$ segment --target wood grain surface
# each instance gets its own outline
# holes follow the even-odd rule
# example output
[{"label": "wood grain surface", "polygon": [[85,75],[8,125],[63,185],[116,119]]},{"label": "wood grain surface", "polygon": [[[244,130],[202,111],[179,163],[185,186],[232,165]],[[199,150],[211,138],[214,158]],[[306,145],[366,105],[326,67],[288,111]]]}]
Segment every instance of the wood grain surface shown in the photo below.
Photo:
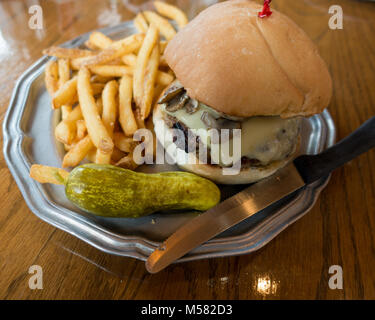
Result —
[{"label": "wood grain surface", "polygon": [[[155,275],[148,274],[142,261],[114,256],[103,253],[72,236],[51,226],[37,218],[28,208],[1,154],[0,161],[0,298],[5,299],[375,299],[375,149],[335,171],[329,184],[311,211],[261,250],[247,255],[198,261],[175,265]],[[350,0],[306,0],[302,1],[274,0],[271,5],[289,16],[309,34],[318,47],[332,74],[334,86],[334,95],[329,108],[337,127],[338,140],[345,137],[367,119],[375,115],[375,3]],[[131,19],[140,8],[150,8],[150,2],[126,0],[35,1],[1,0],[0,5],[0,118],[2,123],[17,78],[36,60],[40,58],[44,48],[62,43],[81,34],[115,22]],[[340,3],[344,13],[343,30],[329,30],[328,23],[331,16],[328,12],[329,6]],[[36,2],[43,8],[44,26],[43,30],[33,30],[28,27],[30,16],[28,8]],[[40,265],[43,269],[43,290],[30,290],[28,284],[30,276],[28,272],[31,265]],[[340,265],[343,270],[343,290],[331,290],[328,285],[331,265]],[[207,5],[216,1],[168,1],[176,3],[192,16]]]}]

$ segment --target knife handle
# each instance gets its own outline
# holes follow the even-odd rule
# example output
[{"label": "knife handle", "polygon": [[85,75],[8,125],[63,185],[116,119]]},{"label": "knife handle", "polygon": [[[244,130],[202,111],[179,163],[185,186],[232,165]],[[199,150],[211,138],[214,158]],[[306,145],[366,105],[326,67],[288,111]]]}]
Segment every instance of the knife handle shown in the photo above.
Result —
[{"label": "knife handle", "polygon": [[330,174],[332,171],[350,161],[361,154],[375,147],[375,117],[373,117],[364,123],[356,130],[351,134],[333,146],[327,149],[321,153],[316,155],[304,155],[299,157],[294,160],[295,165],[306,183],[309,184],[317,180]]}]

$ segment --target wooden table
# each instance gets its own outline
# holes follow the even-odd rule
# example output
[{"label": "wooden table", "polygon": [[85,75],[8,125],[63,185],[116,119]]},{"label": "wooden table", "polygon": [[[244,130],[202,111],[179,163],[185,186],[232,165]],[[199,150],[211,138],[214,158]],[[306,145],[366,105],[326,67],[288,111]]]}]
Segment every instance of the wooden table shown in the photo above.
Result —
[{"label": "wooden table", "polygon": [[[35,217],[26,205],[6,165],[2,153],[0,158],[0,298],[7,299],[234,299],[375,299],[375,149],[334,172],[330,182],[313,209],[264,248],[252,254],[240,256],[199,261],[175,265],[156,275],[149,275],[140,261],[105,254],[70,235],[51,226]],[[310,0],[300,1],[274,0],[272,5],[289,16],[307,32],[318,46],[333,76],[334,94],[329,109],[337,126],[338,139],[345,137],[367,119],[375,115],[375,4],[348,0],[339,1],[344,13],[344,30],[332,30],[328,28],[328,7],[339,2],[327,0]],[[131,19],[139,8],[147,8],[150,4],[143,1],[114,1],[106,0],[54,1],[40,0],[44,18],[44,30],[33,30],[28,27],[29,7],[37,1],[1,0],[0,5],[0,110],[2,122],[16,80],[28,66],[41,57],[41,51],[48,46],[62,43],[81,34],[113,22]],[[43,269],[43,290],[30,290],[28,286],[30,275],[28,271],[31,265],[40,265]],[[328,285],[330,265],[340,265],[343,270],[343,290],[331,290]],[[177,3],[192,16],[206,4],[216,1],[178,0],[169,2]]]}]

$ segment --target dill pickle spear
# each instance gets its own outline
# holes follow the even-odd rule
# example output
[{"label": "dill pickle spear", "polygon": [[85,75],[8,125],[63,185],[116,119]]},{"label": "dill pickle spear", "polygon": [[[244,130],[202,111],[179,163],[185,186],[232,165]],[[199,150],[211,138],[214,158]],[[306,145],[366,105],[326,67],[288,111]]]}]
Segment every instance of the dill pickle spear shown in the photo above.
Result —
[{"label": "dill pickle spear", "polygon": [[187,172],[165,172],[153,174],[140,173],[109,165],[85,164],[74,169],[67,178],[65,190],[67,198],[78,207],[87,212],[103,217],[134,218],[145,216],[158,211],[171,210],[191,210],[206,211],[220,202],[220,191],[214,183],[206,179]]}]

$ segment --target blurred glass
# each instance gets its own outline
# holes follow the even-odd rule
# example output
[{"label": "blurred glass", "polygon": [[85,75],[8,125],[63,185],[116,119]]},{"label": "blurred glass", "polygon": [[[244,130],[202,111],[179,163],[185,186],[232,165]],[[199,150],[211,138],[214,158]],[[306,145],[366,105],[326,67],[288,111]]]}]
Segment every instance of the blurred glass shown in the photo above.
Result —
[{"label": "blurred glass", "polygon": [[[216,3],[221,2],[220,0],[178,0],[174,1],[165,1],[176,5],[183,10],[184,10],[190,19],[197,15],[200,12],[207,7]],[[137,13],[143,10],[148,10],[153,8],[152,1],[136,0],[122,0],[122,2],[126,7],[126,8],[134,13]]]}]

